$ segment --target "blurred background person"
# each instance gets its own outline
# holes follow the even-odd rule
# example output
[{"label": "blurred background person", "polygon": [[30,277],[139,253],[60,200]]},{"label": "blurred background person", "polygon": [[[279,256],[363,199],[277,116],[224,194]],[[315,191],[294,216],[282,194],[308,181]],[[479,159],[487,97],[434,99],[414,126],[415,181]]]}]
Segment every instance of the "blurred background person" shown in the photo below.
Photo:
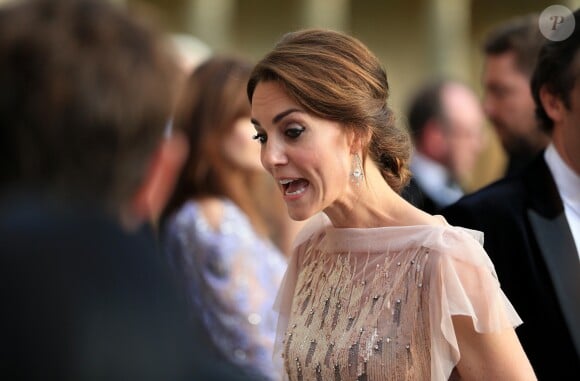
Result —
[{"label": "blurred background person", "polygon": [[169,36],[170,41],[177,54],[179,64],[186,78],[199,64],[212,55],[212,50],[206,43],[192,35],[184,33],[175,33]]},{"label": "blurred background person", "polygon": [[[170,1],[148,0],[113,0],[129,7],[137,3],[146,3],[157,10],[165,24],[175,33],[192,35],[206,43],[215,52],[241,52],[256,60],[275,43],[278,37],[291,29],[314,27],[323,27],[346,32],[357,36],[370,46],[390,72],[405,74],[392,76],[389,81],[395,91],[391,102],[398,115],[404,115],[407,101],[414,91],[428,78],[447,76],[464,81],[476,89],[478,95],[482,95],[483,40],[488,31],[500,21],[532,12],[539,12],[555,3],[549,0],[471,1],[410,0],[393,6],[393,2],[381,0],[350,1],[328,0],[310,0],[285,2],[265,0],[229,0],[225,1],[205,0]],[[488,143],[481,156],[473,178],[467,186],[471,190],[475,190],[503,176],[506,165],[507,156],[491,126],[486,124]],[[390,22],[384,23],[384,15],[392,15]],[[392,54],[393,50],[404,51],[404,54]],[[561,4],[571,7],[573,2],[567,1]],[[400,38],[403,30],[405,38]]]},{"label": "blurred background person", "polygon": [[442,208],[456,201],[464,194],[465,184],[472,174],[484,145],[484,126],[485,118],[478,97],[470,87],[458,81],[447,79],[440,79],[427,84],[421,88],[409,102],[407,117],[414,145],[414,150],[410,166],[413,176],[403,195],[412,203],[431,214],[435,214]]},{"label": "blurred background person", "polygon": [[187,153],[187,143],[181,134],[162,137],[176,97],[177,64],[160,34],[150,23],[101,0],[24,0],[0,7],[0,281],[2,312],[0,316],[0,378],[4,380],[233,380],[239,377],[222,364],[209,362],[188,320],[185,300],[166,261],[159,255],[151,226],[146,222],[165,205]]},{"label": "blurred background person", "polygon": [[464,198],[441,212],[450,223],[482,231],[485,235],[484,246],[494,264],[502,288],[524,322],[516,331],[539,380],[559,380],[578,379],[580,375],[580,79],[580,10],[575,10],[573,18],[565,22],[576,22],[573,34],[563,41],[547,41],[540,51],[538,62],[532,77],[531,88],[540,125],[552,138],[551,143],[543,150],[518,174],[496,182]]},{"label": "blurred background person", "polygon": [[196,68],[185,85],[174,119],[174,127],[186,133],[190,148],[190,153],[171,199],[161,221],[161,235],[168,260],[182,281],[188,296],[191,315],[202,323],[207,350],[254,376],[267,380],[278,380],[282,370],[272,359],[276,327],[276,317],[272,308],[276,294],[287,265],[286,257],[270,238],[270,227],[260,209],[256,198],[265,196],[261,192],[266,174],[260,162],[260,145],[251,139],[255,132],[250,120],[250,106],[245,91],[252,65],[250,61],[234,56],[218,55],[207,59]]},{"label": "blurred background person", "polygon": [[531,76],[535,67],[539,50],[545,40],[539,29],[538,15],[534,13],[513,18],[503,22],[489,32],[483,45],[484,59],[483,81],[484,95],[483,106],[486,115],[493,126],[506,153],[508,162],[505,171],[505,175],[512,175],[530,161],[538,152],[546,147],[549,141],[549,135],[540,127],[535,115],[535,107],[529,85]]}]

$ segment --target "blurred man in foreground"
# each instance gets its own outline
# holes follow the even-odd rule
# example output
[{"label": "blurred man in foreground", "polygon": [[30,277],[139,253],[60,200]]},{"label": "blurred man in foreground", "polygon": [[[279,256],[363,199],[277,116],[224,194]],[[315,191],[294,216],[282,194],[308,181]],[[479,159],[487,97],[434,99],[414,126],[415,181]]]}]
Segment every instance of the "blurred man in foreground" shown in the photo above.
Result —
[{"label": "blurred man in foreground", "polygon": [[148,220],[155,218],[163,207],[186,154],[187,145],[179,134],[163,136],[172,112],[178,70],[163,41],[151,26],[122,12],[106,0],[33,0],[9,3],[0,9],[0,264],[0,378],[6,380],[234,380],[238,378],[207,359],[187,318],[185,302],[158,251]]}]

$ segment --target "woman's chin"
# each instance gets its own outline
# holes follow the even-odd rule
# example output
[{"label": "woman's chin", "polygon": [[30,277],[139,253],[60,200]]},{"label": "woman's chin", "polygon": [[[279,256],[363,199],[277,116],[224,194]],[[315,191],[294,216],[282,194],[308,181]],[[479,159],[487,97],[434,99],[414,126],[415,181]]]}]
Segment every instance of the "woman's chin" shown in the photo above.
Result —
[{"label": "woman's chin", "polygon": [[295,221],[302,221],[306,220],[311,217],[314,213],[308,212],[303,209],[298,210],[297,208],[288,208],[288,213],[291,219]]}]

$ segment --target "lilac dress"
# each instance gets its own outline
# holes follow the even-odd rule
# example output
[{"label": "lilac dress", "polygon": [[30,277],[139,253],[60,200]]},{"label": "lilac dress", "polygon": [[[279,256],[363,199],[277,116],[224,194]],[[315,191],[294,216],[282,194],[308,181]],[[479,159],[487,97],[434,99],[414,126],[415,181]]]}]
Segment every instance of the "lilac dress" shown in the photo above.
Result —
[{"label": "lilac dress", "polygon": [[224,215],[218,230],[214,230],[206,221],[197,202],[189,201],[167,220],[164,241],[165,251],[171,264],[185,283],[193,314],[201,321],[208,335],[208,341],[219,356],[251,373],[267,380],[278,380],[281,376],[281,364],[274,364],[272,358],[277,316],[272,307],[287,265],[286,259],[273,243],[260,237],[253,229],[248,219],[238,207],[229,200],[224,200]]}]

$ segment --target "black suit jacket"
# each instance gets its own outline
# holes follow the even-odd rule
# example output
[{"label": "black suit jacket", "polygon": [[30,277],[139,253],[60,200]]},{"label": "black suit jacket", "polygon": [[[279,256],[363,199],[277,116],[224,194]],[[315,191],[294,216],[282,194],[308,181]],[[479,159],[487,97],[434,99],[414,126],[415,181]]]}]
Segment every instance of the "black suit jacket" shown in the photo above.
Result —
[{"label": "black suit jacket", "polygon": [[413,176],[408,185],[404,189],[402,193],[402,197],[418,208],[430,214],[437,214],[441,208],[436,204],[434,200],[427,195],[422,189]]},{"label": "black suit jacket", "polygon": [[238,371],[230,369],[208,354],[187,314],[187,304],[164,258],[158,253],[151,229],[145,228],[134,234],[128,234],[114,221],[92,208],[40,202],[36,196],[0,198],[0,380],[42,380],[77,381],[100,380],[114,381],[249,380]]},{"label": "black suit jacket", "polygon": [[484,246],[495,266],[501,286],[524,322],[516,331],[537,375],[540,380],[563,380],[580,379],[580,262],[570,229],[565,217],[562,201],[542,152],[518,175],[503,179],[463,198],[454,204],[442,210],[441,214],[452,224],[484,231]]}]

